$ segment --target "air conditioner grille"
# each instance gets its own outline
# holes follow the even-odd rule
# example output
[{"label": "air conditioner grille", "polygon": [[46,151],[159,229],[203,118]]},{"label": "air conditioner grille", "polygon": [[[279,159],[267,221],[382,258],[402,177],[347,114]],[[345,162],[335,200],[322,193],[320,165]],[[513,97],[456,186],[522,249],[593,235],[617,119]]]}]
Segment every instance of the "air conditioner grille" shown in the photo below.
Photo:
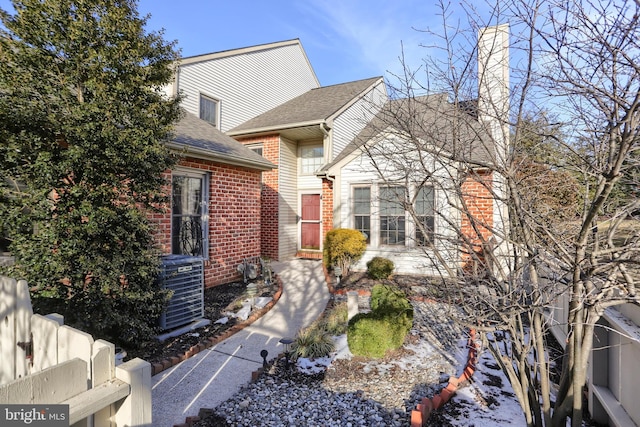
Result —
[{"label": "air conditioner grille", "polygon": [[177,255],[163,256],[159,280],[162,287],[173,291],[173,295],[169,302],[167,307],[160,317],[160,327],[164,330],[172,329],[189,323],[204,316],[203,264],[202,259],[196,257]]}]

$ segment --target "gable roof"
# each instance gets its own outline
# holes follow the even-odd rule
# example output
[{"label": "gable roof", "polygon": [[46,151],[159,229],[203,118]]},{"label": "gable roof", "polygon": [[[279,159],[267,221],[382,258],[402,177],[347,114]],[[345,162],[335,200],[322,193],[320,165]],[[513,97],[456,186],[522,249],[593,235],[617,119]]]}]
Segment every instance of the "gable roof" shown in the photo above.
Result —
[{"label": "gable roof", "polygon": [[383,80],[381,76],[367,79],[317,88],[313,89],[258,116],[228,131],[228,134],[234,136],[307,126],[318,124],[328,121],[354,102],[369,89]]},{"label": "gable roof", "polygon": [[346,158],[355,151],[384,133],[397,135],[401,138],[416,138],[432,144],[434,150],[447,153],[453,160],[469,163],[477,167],[492,161],[495,155],[495,147],[486,129],[479,123],[474,101],[461,102],[457,107],[448,101],[448,97],[445,93],[415,97],[390,100],[382,109],[344,149],[328,164],[321,168],[320,172],[326,172]]},{"label": "gable roof", "polygon": [[295,39],[287,40],[251,46],[240,48],[232,49],[210,53],[202,54],[181,58],[178,62],[178,66],[188,65],[211,60],[253,53],[288,46],[298,46],[312,72],[318,87],[320,84],[308,58],[300,40],[301,39]]},{"label": "gable roof", "polygon": [[275,165],[266,159],[220,131],[205,121],[190,113],[185,113],[184,117],[175,125],[173,137],[168,143],[169,147],[188,156],[208,160],[216,161],[227,164],[261,170],[268,170],[275,169]]}]

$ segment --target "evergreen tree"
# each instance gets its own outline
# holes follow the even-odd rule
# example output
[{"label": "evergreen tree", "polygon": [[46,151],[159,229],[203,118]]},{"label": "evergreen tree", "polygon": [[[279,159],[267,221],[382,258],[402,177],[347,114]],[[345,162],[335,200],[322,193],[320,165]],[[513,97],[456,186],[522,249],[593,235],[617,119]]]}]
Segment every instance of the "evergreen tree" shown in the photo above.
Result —
[{"label": "evergreen tree", "polygon": [[8,273],[29,280],[36,310],[62,310],[68,324],[73,324],[98,336],[122,343],[133,343],[150,334],[168,296],[154,283],[159,263],[146,215],[162,201],[163,173],[175,160],[164,144],[180,114],[179,99],[167,99],[161,88],[172,79],[171,65],[179,58],[173,43],[164,42],[161,32],[145,32],[147,17],[139,17],[136,0],[13,0],[14,12],[0,10],[0,19],[4,27],[0,32],[0,173],[3,226],[16,262]]}]

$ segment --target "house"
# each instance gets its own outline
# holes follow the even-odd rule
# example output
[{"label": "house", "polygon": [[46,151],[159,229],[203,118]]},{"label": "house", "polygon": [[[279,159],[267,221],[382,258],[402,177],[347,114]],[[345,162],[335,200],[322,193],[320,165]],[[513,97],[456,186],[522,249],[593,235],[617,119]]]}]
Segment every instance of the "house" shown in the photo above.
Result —
[{"label": "house", "polygon": [[[320,167],[333,159],[377,112],[387,99],[383,78],[379,77],[321,88],[299,40],[290,40],[181,59],[176,69],[174,81],[165,90],[168,95],[183,94],[182,107],[192,115],[189,120],[198,119],[220,132],[217,136],[210,134],[211,141],[222,136],[233,137],[244,145],[243,149],[259,154],[262,160],[253,170],[262,172],[262,199],[259,215],[252,210],[252,221],[261,218],[260,231],[250,246],[261,245],[254,255],[276,260],[288,259],[306,251],[313,256],[320,257],[323,234],[333,227],[331,212],[321,214],[322,209],[331,211],[330,194],[330,180],[321,180],[314,174]],[[224,264],[230,275],[245,255],[237,252],[235,262]],[[210,236],[200,238],[204,245],[222,245],[218,237]],[[171,239],[169,230],[165,228],[164,247],[168,254]],[[203,147],[190,145],[187,153],[203,153]],[[192,173],[200,167],[187,161],[182,163],[190,165]],[[185,253],[173,243],[172,253]],[[189,123],[179,125],[178,131],[184,132]],[[212,279],[207,281],[208,287],[218,282]],[[209,268],[218,262],[211,257]],[[253,224],[246,225],[254,231]]]},{"label": "house", "polygon": [[[252,184],[245,189],[253,200],[260,182],[261,201],[238,211],[251,213],[247,223],[229,223],[233,205],[242,201],[228,197],[226,212],[212,212],[214,197],[199,214],[209,221],[209,230],[196,244],[211,270],[221,278],[208,277],[207,286],[221,283],[234,274],[233,267],[250,254],[243,250],[223,260],[217,253],[237,250],[221,240],[243,228],[248,230],[236,243],[254,235],[249,252],[274,260],[285,260],[296,256],[321,258],[324,235],[334,227],[358,228],[368,237],[368,247],[363,263],[374,256],[385,256],[395,261],[398,272],[432,274],[444,267],[452,275],[461,264],[471,264],[476,246],[488,243],[498,207],[491,194],[498,184],[497,179],[480,165],[496,153],[495,115],[481,113],[482,101],[471,104],[451,105],[443,94],[409,100],[389,100],[383,77],[376,77],[323,87],[318,82],[298,39],[182,59],[176,70],[175,78],[167,93],[184,95],[183,108],[191,114],[177,130],[186,134],[192,125],[202,131],[211,130],[205,145],[177,138],[175,149],[187,147],[187,157],[175,173],[179,180],[200,178],[204,186],[209,179],[209,194],[214,195],[212,162],[228,162],[230,156],[206,153],[222,148],[215,141],[231,146],[231,137],[243,146],[246,163],[238,164],[237,156],[227,165],[251,171]],[[415,186],[423,177],[393,176],[398,172],[371,162],[373,151],[383,155],[390,152],[386,147],[406,146],[417,141],[435,144],[428,160],[434,168],[429,185]],[[397,195],[399,189],[412,194],[414,216],[392,203],[386,205],[380,201],[390,195]],[[470,205],[470,216],[481,218],[480,234],[467,218],[451,206],[462,201]],[[163,243],[174,253],[190,252],[178,248],[175,225],[172,233],[165,224]],[[470,162],[476,165],[465,180],[451,179],[460,176],[461,166]],[[491,74],[491,83],[502,93],[509,81]],[[504,73],[506,49],[498,49],[499,74]],[[403,114],[423,130],[401,128]],[[184,190],[173,183],[174,200]],[[466,253],[460,254],[460,240],[466,241]],[[214,218],[227,217],[212,229]],[[429,132],[437,132],[437,138],[430,138]],[[202,123],[208,124],[212,129],[201,128]],[[461,235],[456,228],[468,230]],[[487,55],[493,62],[497,55]],[[494,86],[488,92],[494,97]]]},{"label": "house", "polygon": [[[322,175],[334,177],[334,226],[340,228],[355,228],[367,235],[367,252],[354,269],[365,269],[366,262],[377,256],[392,259],[398,273],[438,276],[443,274],[453,276],[462,265],[473,261],[474,246],[490,239],[493,222],[493,198],[491,192],[492,175],[489,169],[481,166],[493,161],[493,143],[473,112],[451,103],[445,93],[405,99],[390,100],[376,116],[363,130],[334,160],[321,169]],[[462,202],[466,205],[475,223],[483,224],[480,230],[481,236],[475,235],[469,221],[460,208]]]},{"label": "house", "polygon": [[313,89],[230,130],[226,133],[249,147],[260,150],[267,159],[278,166],[276,170],[265,172],[264,178],[262,215],[263,219],[262,246],[263,255],[273,259],[287,259],[296,256],[321,257],[323,237],[333,226],[333,177],[317,176],[319,170],[343,151],[350,141],[371,119],[382,106],[387,98],[384,82],[381,76],[358,81]]},{"label": "house", "polygon": [[176,167],[164,173],[171,187],[166,190],[171,194],[171,202],[163,212],[152,214],[151,220],[154,224],[155,240],[163,254],[177,254],[203,257],[204,284],[209,287],[238,279],[237,266],[243,259],[260,256],[261,173],[275,167],[270,162],[191,113],[187,113],[176,126],[173,137],[168,143],[169,147],[181,156]]},{"label": "house", "polygon": [[152,214],[156,240],[163,254],[177,254],[198,256],[204,259],[204,286],[209,287],[239,279],[237,267],[243,259],[261,257],[261,201],[262,173],[274,169],[275,165],[256,152],[226,135],[225,131],[320,85],[298,39],[184,58],[175,68],[174,81],[163,90],[170,96],[181,93],[185,117],[176,125],[174,137],[167,144],[181,157],[177,167],[165,174],[171,185],[167,189],[171,202],[163,212]]}]

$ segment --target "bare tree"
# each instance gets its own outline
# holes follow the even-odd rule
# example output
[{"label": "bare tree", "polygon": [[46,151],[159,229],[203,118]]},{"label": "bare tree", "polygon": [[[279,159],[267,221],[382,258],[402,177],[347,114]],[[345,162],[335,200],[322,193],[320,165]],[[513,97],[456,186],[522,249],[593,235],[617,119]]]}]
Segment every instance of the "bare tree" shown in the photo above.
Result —
[{"label": "bare tree", "polygon": [[[637,215],[640,201],[630,193],[612,209],[606,209],[616,188],[638,191],[637,171],[640,134],[640,2],[615,2],[512,0],[492,7],[488,16],[466,5],[467,23],[456,22],[448,4],[441,2],[442,31],[424,31],[431,38],[430,55],[417,70],[404,63],[404,74],[395,76],[391,84],[393,98],[359,137],[364,155],[363,170],[374,169],[383,188],[377,196],[381,217],[394,219],[392,205],[400,206],[416,229],[414,247],[423,251],[427,263],[441,276],[449,297],[463,308],[466,322],[483,332],[485,342],[508,377],[521,404],[528,425],[564,426],[568,416],[576,427],[582,423],[582,396],[596,324],[608,307],[640,303],[636,287],[639,272],[640,232]],[[568,332],[557,395],[552,399],[547,331],[557,322],[567,324]],[[562,295],[569,295],[569,313],[567,319],[550,319],[549,310]],[[433,219],[416,203],[424,199],[424,187],[439,195],[433,199]],[[487,202],[493,206],[492,215],[485,214]]]}]

